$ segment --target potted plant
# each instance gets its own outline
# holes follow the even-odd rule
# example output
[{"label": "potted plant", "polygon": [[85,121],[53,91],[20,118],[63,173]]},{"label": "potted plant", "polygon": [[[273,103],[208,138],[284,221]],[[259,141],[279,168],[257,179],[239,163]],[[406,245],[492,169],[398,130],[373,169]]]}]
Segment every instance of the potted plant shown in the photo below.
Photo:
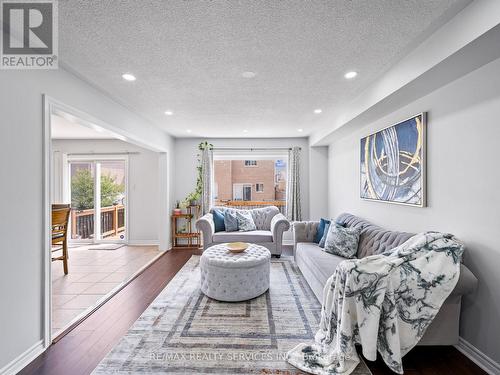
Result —
[{"label": "potted plant", "polygon": [[183,212],[182,211],[180,207],[180,203],[178,200],[176,203],[176,206],[173,211],[173,215],[179,215]]},{"label": "potted plant", "polygon": [[[180,205],[181,208],[186,208],[191,205],[195,205],[199,204],[203,189],[203,181],[201,161],[201,156],[202,155],[198,154],[198,164],[196,168],[197,172],[197,177],[195,189],[184,198]],[[214,146],[206,141],[199,143],[198,148],[201,152],[202,151],[207,148],[212,149]]]}]

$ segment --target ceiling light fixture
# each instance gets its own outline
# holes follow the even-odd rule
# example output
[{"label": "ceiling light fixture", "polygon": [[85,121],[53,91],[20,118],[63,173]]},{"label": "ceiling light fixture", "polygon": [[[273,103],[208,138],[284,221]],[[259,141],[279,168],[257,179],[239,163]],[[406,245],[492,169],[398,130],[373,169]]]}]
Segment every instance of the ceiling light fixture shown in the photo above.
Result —
[{"label": "ceiling light fixture", "polygon": [[315,109],[314,112],[316,114],[321,114],[322,112],[322,110],[320,109]]},{"label": "ceiling light fixture", "polygon": [[135,81],[136,79],[136,77],[132,74],[128,73],[124,73],[123,75],[122,73],[122,78],[127,81]]},{"label": "ceiling light fixture", "polygon": [[187,129],[186,131],[187,133],[191,133],[193,131],[191,129]]},{"label": "ceiling light fixture", "polygon": [[248,133],[248,131],[249,130],[245,129],[244,128],[243,133]]},{"label": "ceiling light fixture", "polygon": [[257,74],[254,72],[250,71],[246,71],[242,73],[242,77],[250,79],[250,78],[254,78]]},{"label": "ceiling light fixture", "polygon": [[164,112],[165,114],[165,115],[169,116],[173,115],[173,112],[169,110],[168,110]]},{"label": "ceiling light fixture", "polygon": [[299,132],[303,132],[303,130],[304,129],[300,128],[296,130]]},{"label": "ceiling light fixture", "polygon": [[355,71],[350,71],[346,73],[345,73],[344,77],[347,79],[352,79],[354,78],[359,74]]}]

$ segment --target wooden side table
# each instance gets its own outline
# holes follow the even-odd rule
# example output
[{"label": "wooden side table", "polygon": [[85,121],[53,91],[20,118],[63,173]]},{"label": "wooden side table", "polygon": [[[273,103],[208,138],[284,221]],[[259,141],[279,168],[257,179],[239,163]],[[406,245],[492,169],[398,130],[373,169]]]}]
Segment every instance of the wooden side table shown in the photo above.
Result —
[{"label": "wooden side table", "polygon": [[[192,226],[193,219],[197,219],[199,215],[200,207],[201,206],[195,205],[187,207],[187,213],[180,214],[171,216],[172,244],[173,248],[185,248],[200,247],[201,243],[200,238],[200,233],[197,231],[193,231]],[[186,223],[186,232],[179,232],[179,221],[183,219]]]}]

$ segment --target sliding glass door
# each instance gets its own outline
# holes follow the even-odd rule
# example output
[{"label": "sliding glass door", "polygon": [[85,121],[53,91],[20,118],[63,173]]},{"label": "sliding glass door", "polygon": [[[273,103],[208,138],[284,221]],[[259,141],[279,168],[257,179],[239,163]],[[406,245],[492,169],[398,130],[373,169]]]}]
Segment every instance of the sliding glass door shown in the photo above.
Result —
[{"label": "sliding glass door", "polygon": [[123,242],[127,240],[126,233],[127,163],[127,159],[92,159],[88,157],[68,159],[69,194],[72,208],[71,219],[71,240],[85,242]]}]

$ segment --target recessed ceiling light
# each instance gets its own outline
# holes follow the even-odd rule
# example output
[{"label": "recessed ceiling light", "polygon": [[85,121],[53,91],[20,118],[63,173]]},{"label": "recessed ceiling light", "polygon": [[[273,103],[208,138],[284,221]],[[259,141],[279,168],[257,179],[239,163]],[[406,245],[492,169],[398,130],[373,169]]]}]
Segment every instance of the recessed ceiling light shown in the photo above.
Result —
[{"label": "recessed ceiling light", "polygon": [[135,81],[136,79],[136,77],[132,74],[128,73],[124,73],[123,75],[122,73],[122,78],[127,81]]},{"label": "recessed ceiling light", "polygon": [[193,131],[190,129],[185,130],[188,132],[186,133],[190,133]]},{"label": "recessed ceiling light", "polygon": [[247,78],[254,78],[257,74],[257,73],[250,71],[246,71],[242,73],[242,77]]},{"label": "recessed ceiling light", "polygon": [[322,110],[320,109],[315,109],[314,112],[316,114],[321,114],[322,112]]},{"label": "recessed ceiling light", "polygon": [[165,114],[165,115],[169,116],[173,115],[173,112],[168,110],[164,112]]},{"label": "recessed ceiling light", "polygon": [[244,128],[243,133],[248,133],[248,131],[249,130],[245,129]]},{"label": "recessed ceiling light", "polygon": [[299,132],[303,132],[303,130],[304,129],[300,128],[296,130]]},{"label": "recessed ceiling light", "polygon": [[352,79],[354,78],[359,74],[355,71],[350,71],[346,73],[345,73],[344,77],[347,79]]}]

